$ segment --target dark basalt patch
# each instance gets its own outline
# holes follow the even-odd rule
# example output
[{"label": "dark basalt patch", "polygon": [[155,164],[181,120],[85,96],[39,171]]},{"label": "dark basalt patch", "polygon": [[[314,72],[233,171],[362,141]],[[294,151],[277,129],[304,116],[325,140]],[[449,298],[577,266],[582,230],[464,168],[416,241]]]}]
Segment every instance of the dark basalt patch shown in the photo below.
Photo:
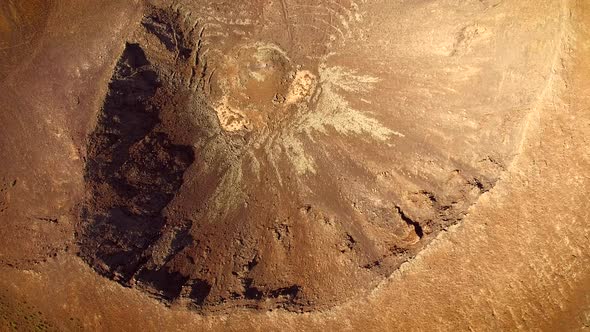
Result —
[{"label": "dark basalt patch", "polygon": [[[155,128],[160,123],[159,109],[152,101],[161,85],[157,74],[152,68],[140,46],[136,44],[128,44],[115,69],[104,104],[95,129],[88,142],[88,153],[85,176],[90,198],[82,208],[83,230],[81,240],[81,255],[102,273],[127,283],[140,269],[146,251],[158,236],[166,222],[162,212],[182,184],[184,172],[194,160],[194,153],[190,147],[172,143],[167,134]],[[138,276],[147,280],[164,278],[145,273]],[[164,291],[174,293],[174,289]]]}]

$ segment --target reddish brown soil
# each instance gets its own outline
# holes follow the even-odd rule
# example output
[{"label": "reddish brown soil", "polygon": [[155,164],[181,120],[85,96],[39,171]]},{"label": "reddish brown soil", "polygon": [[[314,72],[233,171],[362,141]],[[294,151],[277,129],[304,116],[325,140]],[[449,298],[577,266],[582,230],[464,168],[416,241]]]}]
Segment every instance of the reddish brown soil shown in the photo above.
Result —
[{"label": "reddish brown soil", "polygon": [[[588,30],[581,22],[588,15],[586,5],[575,1],[528,2],[473,1],[457,4],[450,1],[241,1],[186,1],[133,3],[90,1],[86,3],[9,1],[0,5],[0,100],[1,112],[0,171],[0,262],[5,281],[1,283],[0,318],[11,327],[125,329],[200,326],[223,329],[391,327],[395,324],[408,329],[506,328],[560,325],[568,312],[577,315],[573,329],[588,323],[587,315],[563,303],[589,304],[588,298],[571,295],[559,285],[586,290],[588,272],[580,264],[587,259],[588,157],[587,79]],[[542,311],[540,288],[559,288],[544,299],[557,305]],[[565,271],[556,265],[563,254],[570,255]],[[491,324],[484,312],[491,312],[499,324]],[[519,296],[503,291],[508,283]]]}]

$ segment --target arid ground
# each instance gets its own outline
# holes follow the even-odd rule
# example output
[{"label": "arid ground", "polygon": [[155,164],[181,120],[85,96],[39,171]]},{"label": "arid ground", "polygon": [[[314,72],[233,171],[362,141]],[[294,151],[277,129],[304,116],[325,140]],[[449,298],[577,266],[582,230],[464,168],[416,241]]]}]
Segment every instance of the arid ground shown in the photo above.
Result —
[{"label": "arid ground", "polygon": [[10,330],[198,331],[202,330],[351,331],[477,331],[518,330],[576,331],[590,328],[590,2],[583,0],[232,0],[161,0],[129,1],[3,0],[0,7],[0,328]]}]

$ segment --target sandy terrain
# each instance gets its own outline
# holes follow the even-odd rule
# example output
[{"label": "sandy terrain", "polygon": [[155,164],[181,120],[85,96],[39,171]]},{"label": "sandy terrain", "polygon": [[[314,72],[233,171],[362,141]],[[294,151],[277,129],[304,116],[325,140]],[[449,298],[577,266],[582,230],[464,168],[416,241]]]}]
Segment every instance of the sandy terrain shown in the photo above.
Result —
[{"label": "sandy terrain", "polygon": [[13,1],[0,4],[0,163],[0,318],[3,328],[54,330],[515,330],[582,330],[590,328],[590,145],[590,5],[584,1],[377,1],[212,1]]}]

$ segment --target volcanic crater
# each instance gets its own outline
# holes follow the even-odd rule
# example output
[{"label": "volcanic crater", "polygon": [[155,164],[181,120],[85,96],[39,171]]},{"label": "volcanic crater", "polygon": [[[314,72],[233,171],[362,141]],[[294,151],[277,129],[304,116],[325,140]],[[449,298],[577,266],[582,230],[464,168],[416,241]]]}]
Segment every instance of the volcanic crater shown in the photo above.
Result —
[{"label": "volcanic crater", "polygon": [[[499,145],[491,141],[482,146],[460,145],[475,134],[468,130],[452,133],[464,153],[451,156],[434,136],[425,136],[414,115],[399,111],[382,116],[389,107],[380,103],[379,94],[393,86],[373,71],[362,71],[362,66],[332,60],[333,50],[345,42],[333,36],[310,57],[301,55],[308,51],[289,48],[263,30],[222,37],[208,34],[206,22],[185,7],[149,7],[142,21],[128,41],[113,70],[104,101],[87,142],[85,172],[86,196],[79,206],[78,239],[81,257],[97,272],[120,283],[148,293],[169,304],[182,304],[202,312],[222,312],[236,306],[268,311],[278,308],[300,312],[327,308],[368,293],[406,261],[416,255],[442,231],[462,220],[481,195],[491,190],[511,159],[515,145]],[[308,39],[306,31],[288,31],[296,41]],[[518,125],[509,136],[518,137]]]}]

